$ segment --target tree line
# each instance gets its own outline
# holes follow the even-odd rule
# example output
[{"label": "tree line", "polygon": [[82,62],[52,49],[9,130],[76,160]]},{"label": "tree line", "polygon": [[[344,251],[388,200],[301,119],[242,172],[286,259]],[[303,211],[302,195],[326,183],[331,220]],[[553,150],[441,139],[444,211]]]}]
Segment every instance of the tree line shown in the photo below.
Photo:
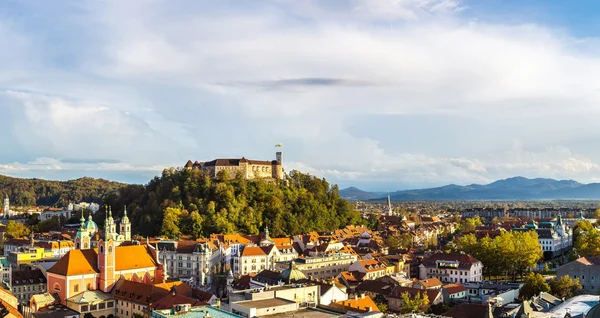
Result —
[{"label": "tree line", "polygon": [[514,282],[517,276],[521,276],[528,270],[536,265],[539,260],[543,257],[543,254],[536,231],[531,230],[529,231],[518,231],[504,232],[494,238],[487,236],[478,240],[474,234],[467,234],[456,240],[456,248],[469,254],[481,261],[484,266],[483,271],[483,276],[487,276],[490,280],[491,278],[503,276],[506,280],[509,276]]}]

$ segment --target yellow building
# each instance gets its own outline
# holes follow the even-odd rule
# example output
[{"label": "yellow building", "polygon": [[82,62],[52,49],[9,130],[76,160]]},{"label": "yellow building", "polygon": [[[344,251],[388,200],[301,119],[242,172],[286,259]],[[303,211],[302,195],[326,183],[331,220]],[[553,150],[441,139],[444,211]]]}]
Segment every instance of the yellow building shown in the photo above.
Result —
[{"label": "yellow building", "polygon": [[21,265],[26,264],[30,264],[35,263],[41,260],[51,258],[54,256],[52,251],[47,251],[42,247],[30,246],[25,247],[20,247],[17,251],[9,252],[8,256],[8,260],[10,264],[13,268],[17,268]]}]

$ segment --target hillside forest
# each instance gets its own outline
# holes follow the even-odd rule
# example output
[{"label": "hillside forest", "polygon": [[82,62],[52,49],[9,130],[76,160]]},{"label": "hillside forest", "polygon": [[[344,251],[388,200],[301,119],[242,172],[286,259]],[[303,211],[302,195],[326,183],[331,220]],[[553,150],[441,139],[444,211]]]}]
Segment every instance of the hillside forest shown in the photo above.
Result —
[{"label": "hillside forest", "polygon": [[[82,189],[62,187],[65,191],[62,195],[54,194],[55,189],[48,185],[40,185],[36,182],[19,187],[26,189],[30,189],[29,193],[16,198],[22,202],[48,202],[60,206],[64,202],[82,200],[101,203],[103,208],[94,215],[95,222],[102,227],[106,214],[104,205],[111,205],[113,218],[119,220],[126,206],[134,233],[146,236],[162,235],[173,238],[183,234],[195,237],[205,237],[212,233],[233,233],[258,234],[267,225],[272,236],[292,235],[314,231],[330,231],[352,224],[363,224],[363,219],[350,203],[340,197],[338,187],[330,184],[325,180],[296,171],[290,172],[285,181],[277,180],[245,180],[241,175],[229,180],[226,170],[215,179],[198,169],[165,169],[161,175],[154,178],[146,185],[120,185],[116,187],[91,178],[92,185],[82,185]],[[51,194],[51,198],[43,197],[44,191]],[[98,197],[94,198],[92,193],[97,193]]]}]

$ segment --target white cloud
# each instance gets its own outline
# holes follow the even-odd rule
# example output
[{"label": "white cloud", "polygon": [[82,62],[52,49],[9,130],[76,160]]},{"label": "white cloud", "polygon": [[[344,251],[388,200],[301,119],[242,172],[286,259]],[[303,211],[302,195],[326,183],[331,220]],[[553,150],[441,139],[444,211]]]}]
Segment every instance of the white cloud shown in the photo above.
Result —
[{"label": "white cloud", "polygon": [[[308,1],[247,3],[242,7],[219,3],[187,2],[184,9],[159,1],[141,4],[133,2],[80,3],[74,17],[57,22],[70,31],[61,35],[67,52],[55,47],[51,57],[65,55],[67,62],[49,59],[44,53],[44,35],[25,27],[0,24],[0,34],[13,41],[16,54],[0,53],[0,66],[19,65],[0,75],[0,110],[10,115],[0,121],[8,137],[0,145],[14,149],[21,156],[0,155],[4,170],[33,169],[35,158],[115,159],[120,163],[100,164],[68,164],[61,162],[38,165],[64,170],[150,168],[183,163],[188,159],[205,160],[220,156],[266,157],[273,142],[284,142],[291,166],[346,183],[364,180],[417,186],[450,183],[486,182],[513,175],[540,176],[594,180],[592,174],[598,172],[599,153],[577,144],[588,138],[598,140],[600,134],[591,128],[598,118],[600,56],[595,39],[579,39],[557,29],[535,24],[502,25],[487,22],[483,16],[466,20],[460,13],[470,10],[464,1],[436,0],[356,1],[338,2]],[[419,115],[422,122],[409,130],[371,122],[386,116],[408,116]],[[371,130],[360,134],[346,123],[363,121]],[[447,120],[431,126],[426,119],[436,115]],[[75,45],[87,47],[80,51],[71,50]],[[451,140],[435,137],[453,134]],[[448,154],[438,153],[442,147]]]}]

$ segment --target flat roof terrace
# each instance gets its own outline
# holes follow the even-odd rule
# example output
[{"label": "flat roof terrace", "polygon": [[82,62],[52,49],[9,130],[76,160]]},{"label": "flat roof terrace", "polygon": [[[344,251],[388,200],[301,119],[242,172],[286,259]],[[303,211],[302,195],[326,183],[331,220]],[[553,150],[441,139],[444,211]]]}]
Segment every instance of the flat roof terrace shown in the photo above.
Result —
[{"label": "flat roof terrace", "polygon": [[291,304],[295,302],[279,298],[269,298],[271,299],[266,299],[246,301],[232,303],[246,308],[268,308],[287,305]]}]

